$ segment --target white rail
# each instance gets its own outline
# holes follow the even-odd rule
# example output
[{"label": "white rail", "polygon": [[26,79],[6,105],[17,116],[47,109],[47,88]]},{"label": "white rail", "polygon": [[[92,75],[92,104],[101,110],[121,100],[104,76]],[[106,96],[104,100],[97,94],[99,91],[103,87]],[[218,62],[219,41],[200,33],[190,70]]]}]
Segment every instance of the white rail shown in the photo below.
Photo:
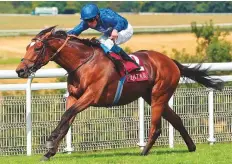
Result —
[{"label": "white rail", "polygon": [[[66,75],[68,73],[62,68],[57,68],[55,69],[41,69],[36,72],[34,76],[34,78],[47,78],[58,77],[62,77]],[[201,69],[211,68],[208,70],[213,71],[231,71],[232,69],[232,62],[229,62],[225,63],[203,63]],[[15,70],[0,70],[0,79],[20,79],[15,71]],[[191,63],[187,64],[183,64],[183,65],[193,67],[197,65],[197,63]]]}]

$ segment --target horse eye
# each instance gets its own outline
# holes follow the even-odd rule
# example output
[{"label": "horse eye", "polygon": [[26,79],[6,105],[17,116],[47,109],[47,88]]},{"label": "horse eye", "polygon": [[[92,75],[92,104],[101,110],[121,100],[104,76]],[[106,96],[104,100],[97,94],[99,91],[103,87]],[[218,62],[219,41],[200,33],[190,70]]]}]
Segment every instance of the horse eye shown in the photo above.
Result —
[{"label": "horse eye", "polygon": [[36,51],[38,51],[42,48],[40,47],[35,47],[34,50]]},{"label": "horse eye", "polygon": [[36,43],[34,50],[35,48],[35,52],[36,51],[40,50],[42,48],[43,44],[41,42],[37,42],[39,43]]}]

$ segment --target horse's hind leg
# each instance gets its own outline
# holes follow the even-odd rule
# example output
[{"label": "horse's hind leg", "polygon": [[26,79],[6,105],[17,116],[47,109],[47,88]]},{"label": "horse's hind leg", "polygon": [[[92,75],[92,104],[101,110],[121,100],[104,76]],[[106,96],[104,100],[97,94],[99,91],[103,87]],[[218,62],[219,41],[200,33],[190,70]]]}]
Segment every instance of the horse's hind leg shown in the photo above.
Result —
[{"label": "horse's hind leg", "polygon": [[156,123],[152,121],[149,133],[149,136],[148,141],[141,154],[142,155],[147,155],[147,154],[159,136],[160,136],[161,132],[161,117]]},{"label": "horse's hind leg", "polygon": [[162,116],[169,122],[171,123],[173,127],[179,131],[187,146],[189,151],[191,152],[196,150],[196,147],[193,141],[189,135],[182,122],[181,118],[168,106],[165,107],[167,108],[165,108]]},{"label": "horse's hind leg", "polygon": [[[164,108],[163,114],[162,115],[164,119],[165,119],[172,124],[173,127],[179,131],[187,146],[188,146],[188,150],[191,152],[196,150],[196,147],[193,141],[189,135],[183,124],[181,118],[168,106],[170,105],[166,105]],[[155,142],[155,141],[158,137],[160,135],[160,131],[156,133],[152,136],[152,142],[150,142],[149,146],[150,147],[146,146],[146,151],[145,149],[142,153],[142,155],[146,155],[151,147]],[[143,96],[144,100],[150,105],[151,105],[151,94],[146,94],[148,95]],[[157,127],[159,130],[161,127],[161,121],[159,121],[159,125],[158,123]],[[150,130],[150,135],[152,134]],[[150,136],[149,137],[150,139]]]},{"label": "horse's hind leg", "polygon": [[168,89],[163,89],[164,86],[163,83],[158,83],[153,89],[151,94],[151,98],[148,97],[150,94],[144,97],[147,102],[151,104],[151,126],[150,128],[148,141],[146,145],[141,154],[142,155],[147,155],[147,154],[161,133],[161,117],[163,114],[164,109],[168,106],[168,101],[170,98],[173,92],[168,91]]}]

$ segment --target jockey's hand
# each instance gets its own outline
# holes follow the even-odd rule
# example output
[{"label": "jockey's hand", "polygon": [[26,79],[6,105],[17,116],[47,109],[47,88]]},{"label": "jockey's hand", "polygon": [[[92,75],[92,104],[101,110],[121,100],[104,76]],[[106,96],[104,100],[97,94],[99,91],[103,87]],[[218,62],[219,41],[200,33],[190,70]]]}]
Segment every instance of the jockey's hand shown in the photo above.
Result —
[{"label": "jockey's hand", "polygon": [[112,32],[110,37],[109,38],[115,41],[118,37],[118,32],[115,28]]}]

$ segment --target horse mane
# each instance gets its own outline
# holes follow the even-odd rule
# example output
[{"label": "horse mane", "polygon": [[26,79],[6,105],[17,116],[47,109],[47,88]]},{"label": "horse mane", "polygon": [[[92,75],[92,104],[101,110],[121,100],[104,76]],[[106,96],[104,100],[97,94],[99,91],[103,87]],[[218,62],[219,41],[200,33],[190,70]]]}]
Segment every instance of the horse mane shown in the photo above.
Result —
[{"label": "horse mane", "polygon": [[92,46],[100,47],[100,43],[99,40],[94,37],[90,39],[84,39],[73,37],[71,37],[70,40],[78,42],[91,47]]},{"label": "horse mane", "polygon": [[[83,44],[91,47],[92,46],[100,47],[100,43],[99,40],[94,37],[90,39],[83,39],[76,37],[72,37],[71,35],[70,40],[76,42],[81,43]],[[55,36],[57,38],[66,39],[68,35],[66,31],[62,30],[60,30],[52,32],[54,33],[53,36]]]}]

